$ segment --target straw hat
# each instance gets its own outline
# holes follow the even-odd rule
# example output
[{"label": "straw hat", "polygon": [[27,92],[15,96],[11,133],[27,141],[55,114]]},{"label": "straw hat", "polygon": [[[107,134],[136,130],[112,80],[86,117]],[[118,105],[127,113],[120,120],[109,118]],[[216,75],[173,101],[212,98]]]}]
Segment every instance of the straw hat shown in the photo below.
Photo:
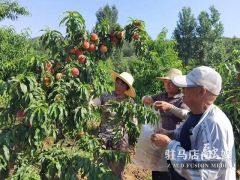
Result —
[{"label": "straw hat", "polygon": [[125,92],[126,95],[131,97],[135,97],[136,95],[135,90],[132,86],[134,81],[133,77],[130,73],[124,72],[123,72],[120,74],[117,73],[113,71],[112,73],[112,77],[114,80],[115,82],[116,78],[119,78],[126,83],[129,87],[130,88],[126,91]]},{"label": "straw hat", "polygon": [[168,72],[165,77],[157,77],[157,79],[163,80],[167,79],[170,80],[174,77],[183,75],[181,74],[183,73],[179,70],[174,68],[171,68]]}]

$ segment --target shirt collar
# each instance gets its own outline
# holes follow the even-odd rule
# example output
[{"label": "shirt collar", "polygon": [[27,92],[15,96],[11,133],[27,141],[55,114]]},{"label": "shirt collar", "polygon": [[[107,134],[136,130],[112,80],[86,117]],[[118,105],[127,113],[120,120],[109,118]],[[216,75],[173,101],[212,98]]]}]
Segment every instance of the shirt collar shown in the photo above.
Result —
[{"label": "shirt collar", "polygon": [[165,91],[165,95],[168,99],[169,98],[177,99],[183,97],[183,94],[181,93],[180,92],[172,97],[168,97],[167,91],[166,93]]}]

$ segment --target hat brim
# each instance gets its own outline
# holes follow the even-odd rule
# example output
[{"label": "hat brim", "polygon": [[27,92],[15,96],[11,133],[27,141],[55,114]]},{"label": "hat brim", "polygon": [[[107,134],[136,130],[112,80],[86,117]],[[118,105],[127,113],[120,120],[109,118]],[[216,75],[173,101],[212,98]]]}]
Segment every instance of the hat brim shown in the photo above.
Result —
[{"label": "hat brim", "polygon": [[156,77],[156,79],[163,80],[172,80],[168,77]]},{"label": "hat brim", "polygon": [[135,89],[132,87],[133,86],[129,84],[127,80],[120,76],[121,75],[113,71],[111,74],[114,81],[117,79],[115,78],[119,78],[126,83],[129,87],[129,89],[128,90],[124,92],[127,96],[133,97],[137,96],[136,95]]},{"label": "hat brim", "polygon": [[192,81],[188,78],[186,77],[188,76],[185,75],[181,76],[177,76],[172,79],[173,84],[174,84],[179,87],[196,87],[197,85]]}]

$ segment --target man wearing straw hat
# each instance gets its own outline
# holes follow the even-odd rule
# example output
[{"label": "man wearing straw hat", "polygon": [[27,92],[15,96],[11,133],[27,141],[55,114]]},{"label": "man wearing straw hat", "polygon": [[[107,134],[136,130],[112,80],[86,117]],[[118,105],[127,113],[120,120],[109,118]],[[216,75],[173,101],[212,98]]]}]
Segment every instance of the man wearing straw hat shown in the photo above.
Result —
[{"label": "man wearing straw hat", "polygon": [[[96,106],[97,105],[101,105],[102,111],[102,120],[100,125],[99,132],[98,136],[101,138],[105,145],[107,149],[119,150],[123,151],[127,150],[127,149],[129,145],[128,139],[128,135],[125,129],[123,127],[121,132],[123,136],[123,137],[120,142],[119,142],[115,144],[113,141],[114,134],[113,130],[115,127],[114,123],[112,119],[114,118],[115,114],[108,111],[107,106],[105,106],[109,100],[126,101],[130,101],[131,103],[135,103],[134,102],[132,98],[136,96],[135,90],[132,85],[133,85],[134,80],[133,76],[129,73],[127,72],[123,72],[120,74],[116,72],[113,71],[111,75],[115,83],[115,90],[110,93],[105,93],[98,98],[93,99],[90,103],[91,104]],[[120,178],[122,178],[122,173],[124,169],[125,163],[125,162],[118,164],[113,162],[109,162],[109,166],[114,173]],[[136,124],[138,122],[133,122]],[[132,119],[134,120],[136,121],[136,119]]]},{"label": "man wearing straw hat", "polygon": [[[153,104],[155,109],[159,110],[160,112],[161,118],[161,122],[157,125],[156,126],[156,132],[161,127],[168,130],[174,130],[184,118],[186,118],[188,112],[188,108],[183,102],[183,96],[179,88],[172,83],[171,79],[174,77],[182,75],[182,73],[179,69],[171,68],[168,72],[165,77],[157,77],[157,79],[161,80],[164,84],[165,92],[161,92],[161,93],[151,96],[143,96],[142,101],[145,105],[149,105]],[[166,162],[165,169],[161,167],[161,171],[152,171],[152,179],[154,180],[163,179],[161,180],[166,180],[170,179],[170,174],[169,176],[167,161]]]}]

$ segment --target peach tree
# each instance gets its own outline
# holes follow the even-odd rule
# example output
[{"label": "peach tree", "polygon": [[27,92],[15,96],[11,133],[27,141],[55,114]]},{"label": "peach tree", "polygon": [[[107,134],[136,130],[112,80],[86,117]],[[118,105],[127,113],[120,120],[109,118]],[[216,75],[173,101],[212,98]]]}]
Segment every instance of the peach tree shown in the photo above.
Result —
[{"label": "peach tree", "polygon": [[230,120],[232,124],[234,133],[237,159],[237,169],[239,169],[240,167],[240,120],[239,122],[240,116],[240,99],[239,95],[240,89],[240,54],[237,50],[233,50],[232,55],[234,57],[232,61],[230,62],[226,62],[218,64],[216,67],[222,76],[223,80],[222,90],[220,95],[217,100],[217,103],[222,109]]},{"label": "peach tree", "polygon": [[[121,48],[124,42],[128,41],[133,43],[136,49],[136,54],[141,59],[152,57],[149,50],[151,40],[144,29],[144,25],[143,21],[131,19],[131,23],[124,28],[117,26],[113,29],[110,29],[107,23],[103,21],[96,27],[94,32],[87,32],[85,22],[80,13],[76,12],[68,11],[60,23],[60,25],[66,26],[66,36],[62,35],[59,31],[46,29],[40,39],[42,45],[48,55],[48,59],[36,59],[29,71],[12,76],[2,83],[3,93],[8,93],[9,97],[7,104],[1,111],[0,152],[0,170],[1,178],[11,177],[15,179],[26,177],[30,177],[34,179],[79,179],[84,176],[90,179],[96,179],[100,178],[107,179],[114,177],[107,165],[109,160],[121,161],[129,158],[128,153],[109,150],[106,150],[97,135],[97,129],[100,122],[100,111],[98,107],[89,106],[89,101],[93,98],[99,96],[104,92],[111,90],[111,80],[110,75],[112,67],[108,59],[115,50]],[[131,121],[131,117],[136,117],[140,123],[153,122],[157,121],[158,116],[148,109],[143,108],[141,105],[131,104],[127,102],[121,103],[112,102],[111,106],[112,110],[117,112],[119,117],[124,117],[124,121],[120,122],[122,126],[125,126],[133,136],[133,145],[139,133],[139,129]]]}]

